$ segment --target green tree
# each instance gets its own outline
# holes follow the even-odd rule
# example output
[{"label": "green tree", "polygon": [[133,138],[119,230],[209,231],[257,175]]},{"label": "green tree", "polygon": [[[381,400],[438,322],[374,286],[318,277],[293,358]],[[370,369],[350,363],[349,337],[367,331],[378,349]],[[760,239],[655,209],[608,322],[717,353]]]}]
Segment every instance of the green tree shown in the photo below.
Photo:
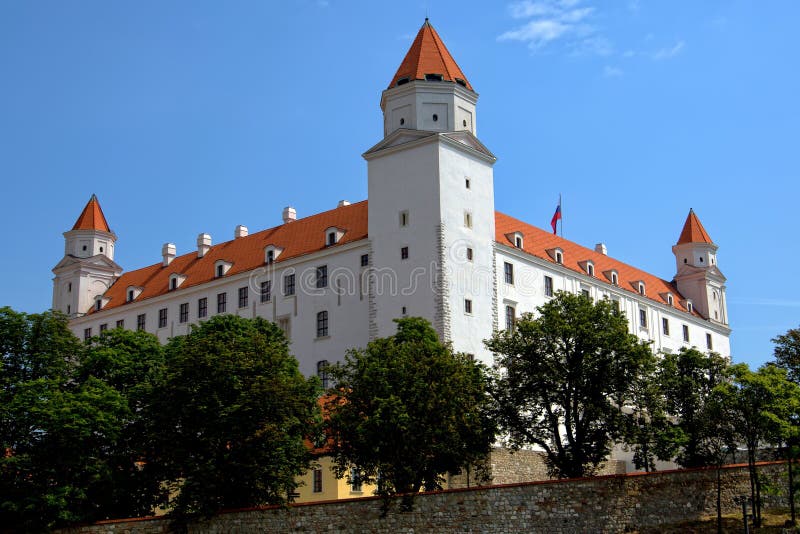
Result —
[{"label": "green tree", "polygon": [[435,331],[423,318],[397,318],[397,334],[374,340],[364,348],[349,351],[344,362],[331,368],[330,373],[338,385],[329,391],[326,404],[328,434],[332,441],[332,451],[338,475],[343,476],[354,465],[362,482],[378,483],[378,493],[385,496],[396,493],[414,494],[423,488],[429,490],[441,488],[444,473],[455,473],[486,458],[494,438],[495,428],[490,415],[485,369],[466,355],[453,352],[449,345],[440,342]]},{"label": "green tree", "polygon": [[666,410],[672,419],[674,445],[679,452],[674,460],[683,467],[698,467],[717,465],[718,444],[716,437],[720,434],[717,425],[720,421],[709,417],[707,411],[712,392],[716,386],[726,380],[728,364],[727,360],[713,353],[705,354],[694,348],[683,348],[677,353],[663,354],[659,362],[658,380],[666,398]]},{"label": "green tree", "polygon": [[3,308],[0,312],[0,344],[2,363],[0,370],[0,514],[0,526],[20,531],[40,531],[80,521],[91,521],[98,518],[98,509],[91,497],[98,485],[111,476],[104,452],[119,436],[120,422],[130,415],[123,398],[112,388],[97,379],[76,380],[75,370],[84,346],[68,329],[66,317],[58,313],[26,314]]},{"label": "green tree", "polygon": [[774,354],[776,362],[778,366],[787,370],[789,378],[796,383],[800,384],[800,328],[788,330],[786,333],[778,336],[771,341],[775,344]]},{"label": "green tree", "polygon": [[151,450],[160,431],[150,416],[153,396],[160,390],[164,376],[164,349],[155,335],[140,331],[133,331],[119,328],[102,333],[88,344],[76,372],[76,381],[83,383],[89,380],[98,380],[112,388],[124,399],[127,410],[127,417],[121,419],[119,437],[104,450],[111,476],[96,484],[90,497],[102,518],[134,517],[152,514],[156,503],[164,499],[163,486],[151,467],[143,462],[147,451]]},{"label": "green tree", "polygon": [[773,365],[764,365],[754,372],[745,364],[738,364],[731,367],[732,381],[721,384],[716,388],[729,398],[733,408],[730,413],[734,424],[747,448],[749,473],[754,514],[754,522],[757,527],[761,525],[761,481],[758,476],[756,462],[758,449],[765,444],[781,444],[789,435],[790,418],[800,393],[798,386],[787,379],[786,370]]},{"label": "green tree", "polygon": [[497,332],[486,346],[497,355],[496,366],[499,377],[492,388],[498,407],[498,421],[507,433],[511,447],[534,445],[544,449],[551,476],[562,478],[582,477],[593,474],[606,459],[614,441],[622,437],[627,427],[623,407],[633,405],[633,382],[653,356],[649,347],[628,332],[628,321],[609,300],[595,303],[583,296],[561,292],[538,309],[538,317],[525,313],[513,331]]},{"label": "green tree", "polygon": [[160,431],[160,441],[147,465],[161,471],[175,493],[169,505],[177,521],[199,515],[209,516],[223,509],[284,502],[297,486],[296,478],[310,466],[310,453],[303,440],[319,421],[317,378],[305,379],[299,371],[297,361],[289,354],[287,341],[278,327],[262,318],[246,319],[231,315],[220,315],[202,323],[186,336],[173,338],[166,348],[166,375],[161,393],[153,403],[152,413]]}]

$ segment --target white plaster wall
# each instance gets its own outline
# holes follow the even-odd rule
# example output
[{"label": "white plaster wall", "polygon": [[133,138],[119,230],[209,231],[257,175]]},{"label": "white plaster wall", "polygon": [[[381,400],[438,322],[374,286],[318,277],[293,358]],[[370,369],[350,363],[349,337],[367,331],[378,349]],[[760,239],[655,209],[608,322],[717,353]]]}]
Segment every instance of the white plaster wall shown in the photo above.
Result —
[{"label": "white plaster wall", "polygon": [[[443,271],[448,289],[446,307],[449,312],[449,338],[455,350],[472,354],[490,367],[493,363],[492,354],[484,347],[483,340],[491,337],[495,314],[493,249],[495,233],[495,223],[492,164],[466,150],[440,142],[439,153],[439,163],[441,216],[444,230]],[[464,301],[468,297],[472,302],[472,314],[465,313]],[[464,212],[471,213],[472,228],[465,227]],[[473,248],[473,261],[466,260],[466,247]],[[470,188],[465,187],[467,178],[470,182]]]},{"label": "white plaster wall", "polygon": [[[383,96],[384,122],[384,135],[387,136],[398,128],[403,128],[445,132],[466,130],[476,135],[476,116],[475,112],[477,95],[451,82],[429,82],[417,80],[385,91]],[[437,113],[438,119],[435,123],[431,119],[432,113]],[[399,121],[401,117],[406,120],[402,126]],[[467,120],[467,127],[463,126],[463,120]]]},{"label": "white plaster wall", "polygon": [[[375,335],[379,337],[392,335],[397,331],[393,319],[400,317],[404,306],[408,316],[420,316],[434,322],[436,313],[436,299],[432,289],[438,267],[438,244],[437,235],[440,218],[440,204],[438,183],[439,153],[436,142],[411,143],[410,147],[386,149],[383,153],[371,156],[368,161],[369,235],[372,251],[372,271],[375,278],[373,289]],[[409,218],[407,227],[400,227],[399,212],[408,210]],[[409,246],[409,258],[401,261],[401,247]]]},{"label": "white plaster wall", "polygon": [[[367,241],[361,241],[275,264],[269,269],[264,268],[214,280],[200,286],[179,288],[164,295],[75,319],[69,325],[74,334],[83,340],[85,328],[92,328],[92,335],[100,334],[100,324],[106,324],[108,329],[115,328],[117,320],[124,319],[126,329],[136,329],[138,314],[146,314],[146,331],[156,334],[161,342],[165,343],[172,337],[188,333],[191,324],[198,324],[198,300],[205,297],[208,304],[208,318],[217,315],[217,293],[227,292],[226,312],[249,318],[257,316],[273,321],[281,317],[288,317],[290,322],[290,351],[299,360],[301,372],[307,375],[316,374],[316,361],[327,360],[332,363],[343,360],[345,352],[350,348],[366,346],[368,339],[368,309],[366,295],[360,293],[359,288],[345,282],[360,277],[360,256],[367,252]],[[322,339],[316,339],[316,314],[323,309],[328,311],[329,337]],[[296,295],[289,297],[283,296],[283,275],[288,271],[296,272]],[[320,265],[328,265],[328,288],[317,289],[314,284],[316,269]],[[260,282],[267,279],[272,280],[272,299],[265,303],[260,302]],[[239,287],[249,287],[248,307],[238,308],[238,291]],[[182,303],[189,303],[189,318],[187,323],[179,323],[179,310]],[[168,309],[167,327],[158,328],[159,311],[162,307]],[[337,279],[342,290],[337,294],[334,284]]]}]

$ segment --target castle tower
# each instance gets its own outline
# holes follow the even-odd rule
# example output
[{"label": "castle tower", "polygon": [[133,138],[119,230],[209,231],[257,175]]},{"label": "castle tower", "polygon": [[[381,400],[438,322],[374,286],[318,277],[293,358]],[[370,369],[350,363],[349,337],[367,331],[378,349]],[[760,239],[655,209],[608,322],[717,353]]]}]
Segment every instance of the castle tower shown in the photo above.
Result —
[{"label": "castle tower", "polygon": [[363,155],[368,162],[369,234],[371,248],[370,337],[393,335],[396,330],[392,320],[403,315],[421,316],[430,320],[443,340],[452,342],[454,348],[490,362],[490,355],[480,341],[491,336],[495,316],[494,275],[494,220],[493,165],[496,158],[475,136],[477,95],[427,18],[389,86],[382,94],[381,105],[384,116],[384,139]]},{"label": "castle tower", "polygon": [[678,241],[672,248],[676,258],[677,273],[674,281],[682,295],[691,300],[692,306],[703,318],[724,325],[728,325],[725,285],[726,279],[719,269],[717,263],[717,248],[694,212],[691,208]]},{"label": "castle tower", "polygon": [[94,306],[103,306],[102,296],[108,288],[122,273],[122,268],[113,261],[116,236],[110,229],[96,196],[92,195],[71,230],[64,233],[65,243],[64,258],[52,269],[55,276],[53,280],[53,309],[65,313],[71,317],[76,317],[87,313]]}]

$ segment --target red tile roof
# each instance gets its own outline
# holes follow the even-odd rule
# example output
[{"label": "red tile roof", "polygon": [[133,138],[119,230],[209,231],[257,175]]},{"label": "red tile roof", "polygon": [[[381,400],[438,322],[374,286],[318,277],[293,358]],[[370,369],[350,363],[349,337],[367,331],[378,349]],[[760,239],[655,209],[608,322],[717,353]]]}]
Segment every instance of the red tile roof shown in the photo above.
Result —
[{"label": "red tile roof", "polygon": [[166,267],[161,262],[136,270],[125,273],[107,290],[104,296],[110,299],[102,310],[113,309],[126,303],[126,291],[129,286],[144,288],[136,301],[163,295],[169,292],[169,279],[174,272],[186,277],[180,288],[192,287],[212,281],[215,277],[215,262],[223,260],[232,264],[225,276],[229,276],[253,270],[264,265],[265,259],[264,248],[271,244],[283,249],[275,263],[325,249],[325,230],[334,226],[345,232],[336,246],[367,238],[367,202],[363,201],[304,218],[243,237],[214,245],[202,258],[198,258],[196,250],[177,257]]},{"label": "red tile roof", "polygon": [[712,240],[704,228],[699,219],[691,208],[677,243],[678,245],[688,243],[707,243],[711,244]]},{"label": "red tile roof", "polygon": [[673,308],[688,312],[682,297],[674,284],[595,251],[584,247],[551,233],[518,220],[496,211],[495,221],[497,242],[513,247],[515,242],[506,235],[521,232],[523,236],[523,249],[526,253],[555,264],[554,258],[546,251],[559,248],[563,251],[563,267],[587,276],[586,270],[578,263],[590,260],[594,265],[595,278],[605,283],[612,283],[604,273],[616,269],[618,276],[618,285],[620,289],[638,294],[638,281],[644,281],[646,297],[663,305],[670,306],[666,296],[667,292],[673,295]]},{"label": "red tile roof", "polygon": [[[195,250],[174,259],[169,266],[164,267],[161,262],[123,274],[104,294],[110,300],[102,310],[113,309],[126,303],[126,291],[129,286],[144,288],[136,301],[163,295],[169,292],[169,278],[174,272],[186,277],[180,289],[196,286],[212,281],[215,277],[215,262],[223,260],[232,264],[226,276],[254,270],[264,265],[264,248],[271,244],[283,249],[276,263],[325,249],[325,229],[335,226],[346,231],[337,245],[354,242],[368,237],[368,202],[363,201],[304,218],[240,238],[215,245],[200,259]],[[548,251],[559,247],[563,252],[563,267],[578,273],[587,274],[580,262],[593,261],[596,279],[606,283],[611,283],[605,272],[617,270],[619,288],[637,294],[639,280],[645,283],[646,297],[661,304],[669,306],[666,294],[673,294],[673,309],[688,311],[675,285],[624,263],[501,213],[495,212],[496,242],[514,247],[514,242],[506,235],[521,232],[524,237],[524,252],[548,262],[555,263]]]},{"label": "red tile roof", "polygon": [[436,31],[426,18],[409,50],[388,87],[393,88],[399,79],[406,78],[413,80],[424,80],[426,74],[441,74],[444,81],[454,82],[458,79],[463,80],[467,88],[473,90],[471,85],[449,52]]},{"label": "red tile roof", "polygon": [[93,194],[73,226],[72,230],[97,230],[110,233],[111,232],[103,213],[96,195]]}]

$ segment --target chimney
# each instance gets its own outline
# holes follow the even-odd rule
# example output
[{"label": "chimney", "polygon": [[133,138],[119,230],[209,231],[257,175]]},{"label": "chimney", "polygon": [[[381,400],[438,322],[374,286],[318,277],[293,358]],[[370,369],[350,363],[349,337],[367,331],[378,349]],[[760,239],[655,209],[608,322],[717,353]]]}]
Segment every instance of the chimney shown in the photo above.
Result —
[{"label": "chimney", "polygon": [[173,261],[176,256],[176,248],[175,244],[171,243],[165,243],[162,247],[162,266],[166,267]]},{"label": "chimney", "polygon": [[340,200],[337,205],[337,207],[341,207],[348,206],[350,205],[350,201],[346,200]]},{"label": "chimney", "polygon": [[246,226],[242,225],[237,225],[235,229],[234,236],[235,239],[248,236],[248,229]]},{"label": "chimney", "polygon": [[605,244],[603,243],[597,243],[594,249],[595,251],[604,255],[607,255],[607,248]]},{"label": "chimney", "polygon": [[206,233],[202,233],[197,236],[198,258],[202,258],[211,248],[212,240],[210,235]]},{"label": "chimney", "polygon": [[288,223],[296,220],[297,218],[296,212],[295,208],[291,207],[292,206],[288,206],[284,208],[282,215],[283,222]]}]

